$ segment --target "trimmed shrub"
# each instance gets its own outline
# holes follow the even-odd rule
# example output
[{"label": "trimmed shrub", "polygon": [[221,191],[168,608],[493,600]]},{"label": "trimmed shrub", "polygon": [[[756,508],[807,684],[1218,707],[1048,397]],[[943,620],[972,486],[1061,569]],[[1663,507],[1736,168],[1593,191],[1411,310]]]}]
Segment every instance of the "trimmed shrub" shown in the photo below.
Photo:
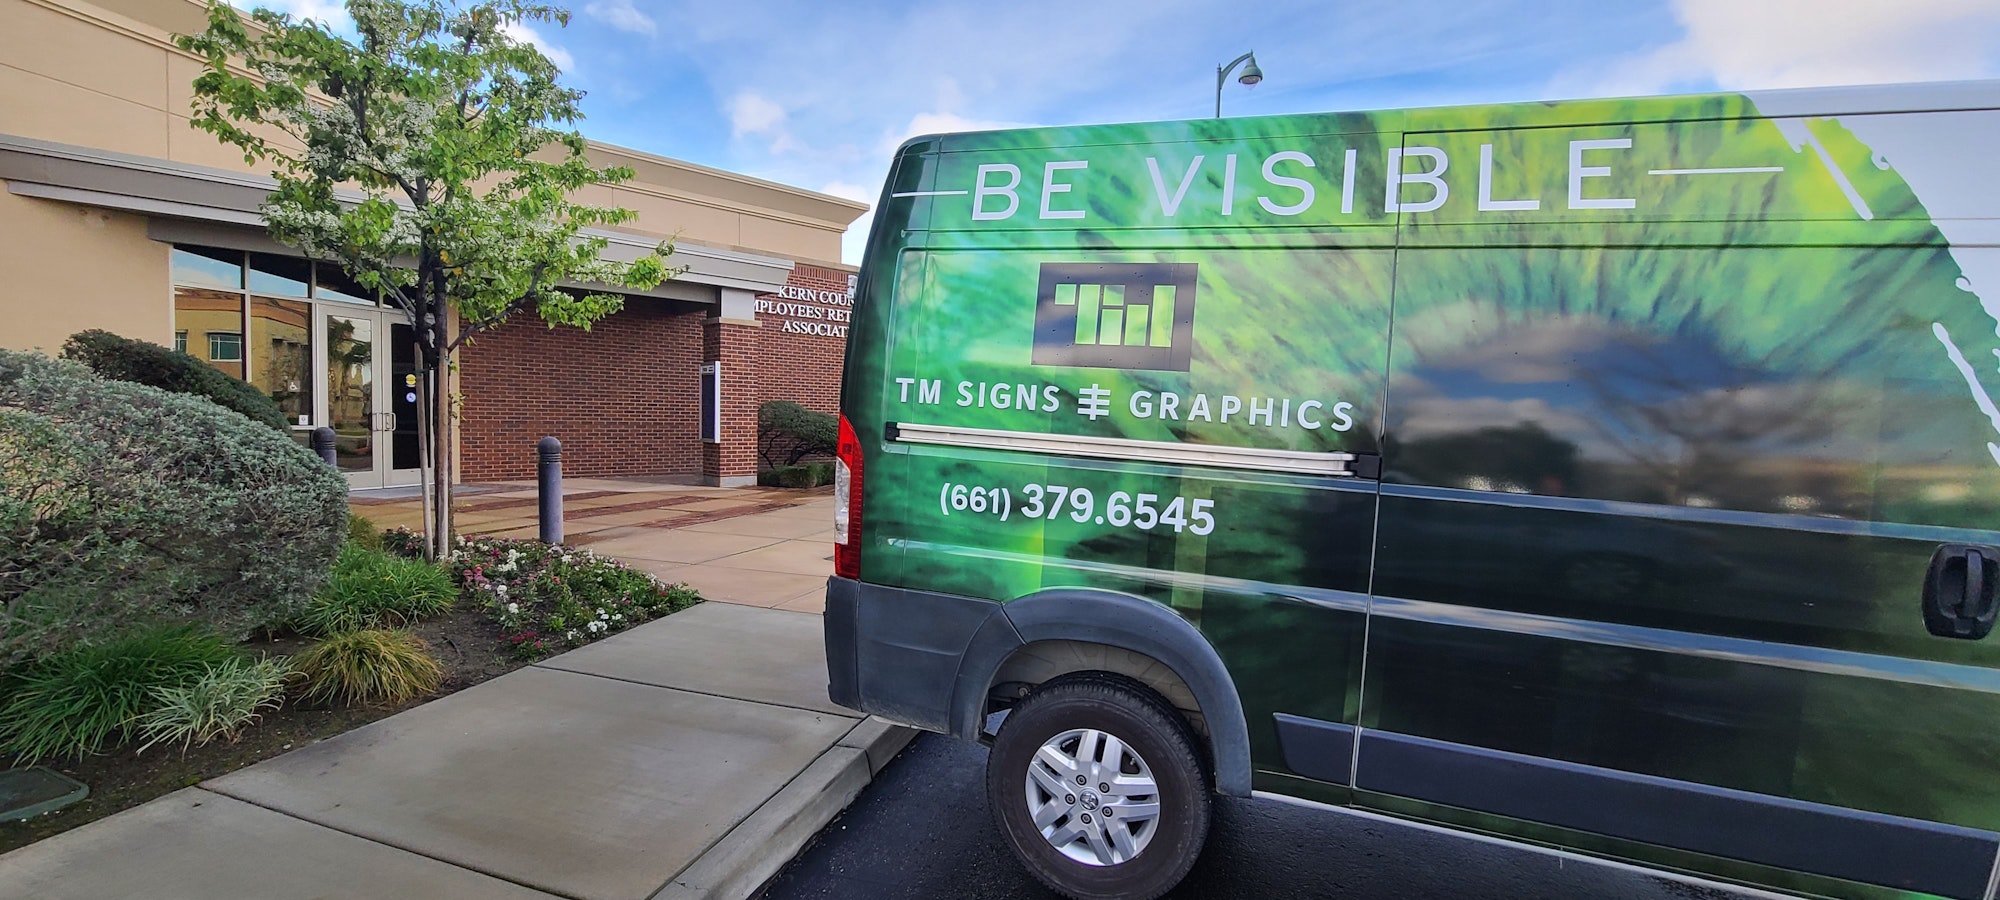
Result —
[{"label": "trimmed shrub", "polygon": [[292,669],[305,687],[302,697],[309,701],[337,701],[349,704],[375,702],[400,703],[436,691],[443,681],[443,668],[427,653],[427,644],[408,631],[373,629],[348,632],[330,637],[290,657]]},{"label": "trimmed shrub", "polygon": [[203,676],[209,669],[234,663],[239,653],[226,638],[193,627],[155,627],[134,632],[102,644],[81,646],[46,657],[17,670],[8,679],[5,705],[0,707],[0,751],[18,755],[20,764],[31,764],[45,757],[89,755],[130,735],[135,720],[157,707],[157,690],[182,688]]},{"label": "trimmed shrub", "polygon": [[243,729],[258,721],[265,710],[278,708],[291,670],[283,660],[247,661],[231,660],[209,668],[186,685],[154,688],[152,694],[153,709],[134,720],[135,729],[145,741],[137,750],[140,753],[162,742],[179,743],[184,751],[191,746],[201,746],[223,737],[234,743]]},{"label": "trimmed shrub", "polygon": [[813,411],[792,401],[774,400],[760,404],[758,415],[758,443],[760,460],[768,467],[792,466],[807,458],[832,456],[836,451],[838,436],[838,419],[834,415]]},{"label": "trimmed shrub", "polygon": [[420,560],[397,557],[351,543],[342,547],[327,584],[315,595],[298,621],[302,632],[321,637],[368,628],[401,627],[450,609],[458,591],[451,576],[436,565]]},{"label": "trimmed shrub", "polygon": [[833,463],[812,463],[804,465],[783,466],[762,471],[758,475],[758,484],[764,486],[795,488],[810,488],[832,483],[833,477]]},{"label": "trimmed shrub", "polygon": [[79,364],[0,349],[0,611],[0,668],[88,641],[101,641],[136,622],[198,622],[231,636],[295,617],[323,582],[347,528],[346,484],[340,475],[286,436],[198,398],[96,377]]},{"label": "trimmed shrub", "polygon": [[665,584],[649,573],[588,551],[530,541],[481,538],[460,541],[451,559],[452,569],[469,596],[478,601],[502,628],[505,643],[520,658],[534,659],[581,645],[702,602],[698,593],[684,583]]},{"label": "trimmed shrub", "polygon": [[288,434],[290,426],[278,404],[256,387],[224,372],[190,354],[96,329],[75,333],[64,345],[62,357],[84,364],[103,378],[137,383],[176,393],[198,396]]},{"label": "trimmed shrub", "polygon": [[349,513],[348,521],[347,542],[369,550],[380,551],[384,550],[383,533],[369,518]]}]

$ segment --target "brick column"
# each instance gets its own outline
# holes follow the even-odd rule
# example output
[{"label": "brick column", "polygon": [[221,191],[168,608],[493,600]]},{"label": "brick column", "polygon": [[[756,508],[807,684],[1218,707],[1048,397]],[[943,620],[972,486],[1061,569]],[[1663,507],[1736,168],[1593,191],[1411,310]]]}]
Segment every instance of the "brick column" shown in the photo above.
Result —
[{"label": "brick column", "polygon": [[702,473],[706,483],[722,486],[755,485],[757,472],[757,415],[759,403],[759,324],[755,318],[755,298],[749,291],[723,288],[720,313],[706,320],[703,333],[703,362],[721,363],[720,416],[720,442],[702,444]]}]

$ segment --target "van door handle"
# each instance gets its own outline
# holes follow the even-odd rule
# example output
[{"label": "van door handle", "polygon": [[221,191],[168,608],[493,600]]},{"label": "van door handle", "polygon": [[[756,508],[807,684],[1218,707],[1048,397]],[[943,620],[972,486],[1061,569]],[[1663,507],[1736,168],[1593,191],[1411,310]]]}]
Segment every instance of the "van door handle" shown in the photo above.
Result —
[{"label": "van door handle", "polygon": [[1976,545],[1946,544],[1938,547],[1931,558],[1923,591],[1923,614],[1927,630],[1935,636],[1973,640],[1984,638],[1993,630],[2000,604],[1996,589],[2000,587],[2000,548]]}]

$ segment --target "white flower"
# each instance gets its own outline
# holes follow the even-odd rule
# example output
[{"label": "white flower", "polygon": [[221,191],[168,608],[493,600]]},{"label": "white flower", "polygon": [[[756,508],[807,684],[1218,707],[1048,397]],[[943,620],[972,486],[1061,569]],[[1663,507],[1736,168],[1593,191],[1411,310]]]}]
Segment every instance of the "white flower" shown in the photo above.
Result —
[{"label": "white flower", "polygon": [[566,634],[566,639],[571,640],[577,640],[580,636],[578,631],[571,629]]},{"label": "white flower", "polygon": [[593,620],[586,624],[586,628],[593,633],[599,632],[605,630],[608,626],[602,621]]},{"label": "white flower", "polygon": [[505,608],[508,613],[513,614],[518,614],[519,610],[518,604],[514,603],[508,603]]},{"label": "white flower", "polygon": [[600,608],[596,611],[599,619],[608,619],[609,615],[605,609]]}]

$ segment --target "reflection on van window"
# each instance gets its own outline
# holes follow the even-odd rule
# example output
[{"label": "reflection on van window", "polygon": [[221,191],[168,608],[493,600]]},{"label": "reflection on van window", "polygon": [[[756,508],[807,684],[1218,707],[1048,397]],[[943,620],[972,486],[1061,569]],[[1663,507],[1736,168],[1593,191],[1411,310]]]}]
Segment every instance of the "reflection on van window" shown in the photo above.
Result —
[{"label": "reflection on van window", "polygon": [[[1456,488],[1775,513],[1987,527],[2000,480],[1978,432],[1984,421],[1964,414],[1963,390],[1930,334],[1930,318],[1908,294],[1878,305],[1855,301],[1866,284],[1816,296],[1812,278],[1745,280],[1737,297],[1675,296],[1676,271],[1700,272],[1717,251],[1597,251],[1585,266],[1582,253],[1545,253],[1521,266],[1518,295],[1496,292],[1444,304],[1399,283],[1398,307],[1414,309],[1407,326],[1399,325],[1386,450],[1390,480]],[[1772,272],[1826,262],[1826,251],[1731,251],[1728,257],[1757,256]],[[1629,293],[1614,265],[1631,269]]]}]

